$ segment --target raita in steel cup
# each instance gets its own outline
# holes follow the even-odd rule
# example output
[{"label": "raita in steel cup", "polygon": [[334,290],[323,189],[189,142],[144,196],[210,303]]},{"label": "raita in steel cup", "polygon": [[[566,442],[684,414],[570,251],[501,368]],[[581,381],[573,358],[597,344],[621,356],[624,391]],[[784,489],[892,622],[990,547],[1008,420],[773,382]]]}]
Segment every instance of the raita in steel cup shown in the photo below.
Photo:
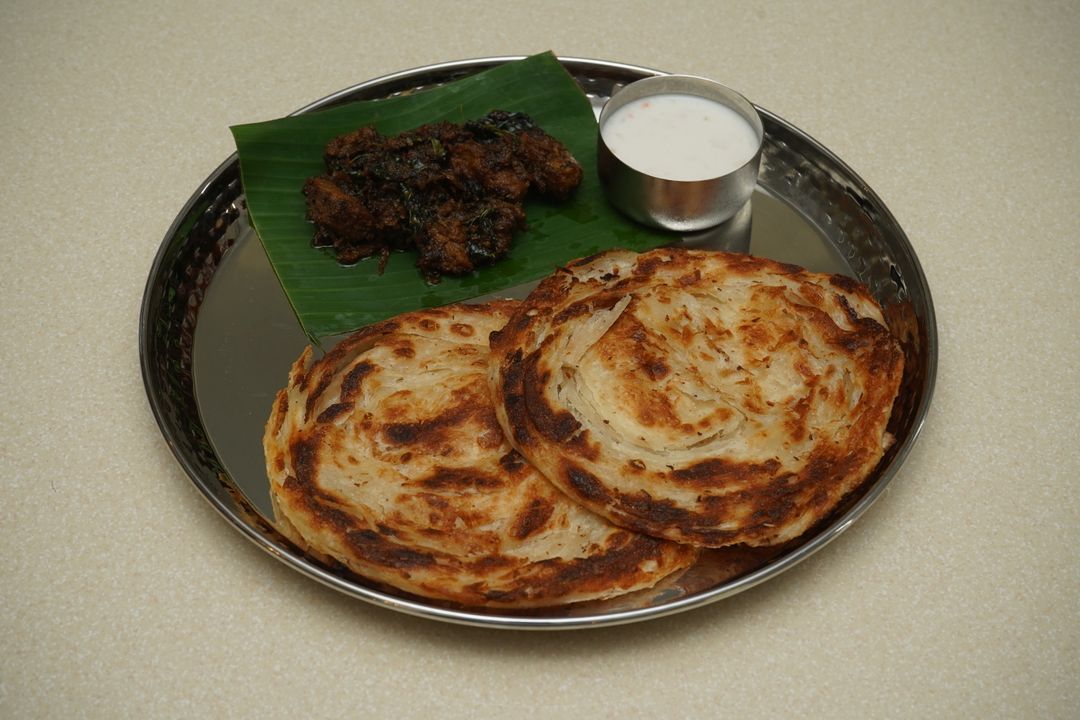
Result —
[{"label": "raita in steel cup", "polygon": [[669,75],[646,78],[629,84],[612,96],[599,115],[598,148],[598,172],[609,201],[626,215],[643,224],[672,231],[693,232],[716,226],[733,217],[751,198],[757,179],[764,133],[761,119],[753,105],[737,92],[711,80],[687,75]]}]

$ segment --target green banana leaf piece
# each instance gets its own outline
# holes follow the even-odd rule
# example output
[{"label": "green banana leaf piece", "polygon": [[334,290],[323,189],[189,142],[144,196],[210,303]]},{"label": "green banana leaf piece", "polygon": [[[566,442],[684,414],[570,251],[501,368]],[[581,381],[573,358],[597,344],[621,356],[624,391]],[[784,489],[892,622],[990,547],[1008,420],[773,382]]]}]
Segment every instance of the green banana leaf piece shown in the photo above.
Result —
[{"label": "green banana leaf piece", "polygon": [[[642,250],[671,242],[672,236],[637,225],[623,217],[606,202],[596,174],[596,121],[589,101],[554,55],[546,53],[503,64],[452,83],[411,94],[370,101],[359,101],[323,111],[231,128],[238,150],[242,180],[250,216],[276,274],[304,331],[314,341],[355,329],[402,312],[446,304],[504,290],[545,276],[570,260],[615,247]],[[417,270],[415,252],[393,253],[381,275],[374,257],[347,268],[338,264],[331,251],[312,247],[313,226],[305,217],[305,200],[301,192],[306,178],[324,173],[323,149],[331,138],[370,124],[383,134],[399,133],[433,121],[465,122],[496,109],[524,112],[568,147],[585,169],[583,183],[571,200],[559,204],[531,198],[526,202],[527,229],[516,237],[508,257],[463,277],[445,277],[438,284],[428,284]]]}]

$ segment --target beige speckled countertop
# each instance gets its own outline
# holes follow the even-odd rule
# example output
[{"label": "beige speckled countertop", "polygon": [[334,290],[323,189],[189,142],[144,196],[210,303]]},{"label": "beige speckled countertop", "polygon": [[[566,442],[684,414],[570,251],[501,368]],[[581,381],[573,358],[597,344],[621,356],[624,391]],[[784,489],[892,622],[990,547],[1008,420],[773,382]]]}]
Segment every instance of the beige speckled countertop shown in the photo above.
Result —
[{"label": "beige speckled countertop", "polygon": [[[425,3],[88,3],[10,0],[0,5],[0,165],[6,182],[0,197],[0,478],[0,717],[728,717],[1077,717],[1080,712],[1080,300],[1080,43],[1080,7],[1074,2],[688,3],[685,9],[643,2]],[[727,83],[825,143],[869,182],[904,226],[929,278],[938,314],[941,348],[937,392],[922,437],[885,496],[838,541],[778,579],[702,609],[637,625],[559,634],[499,632],[447,625],[386,611],[326,589],[270,558],[223,521],[187,479],[159,433],[144,394],[137,351],[138,312],[146,275],[165,230],[198,184],[233,150],[229,124],[273,118],[363,79],[442,60],[548,50],[565,55],[601,58],[708,76]]]}]

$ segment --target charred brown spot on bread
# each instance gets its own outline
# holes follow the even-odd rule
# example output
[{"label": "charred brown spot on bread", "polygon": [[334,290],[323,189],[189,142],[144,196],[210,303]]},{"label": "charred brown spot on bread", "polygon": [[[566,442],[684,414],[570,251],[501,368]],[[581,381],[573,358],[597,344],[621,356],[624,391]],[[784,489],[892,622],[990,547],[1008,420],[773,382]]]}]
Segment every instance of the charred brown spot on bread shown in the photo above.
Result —
[{"label": "charred brown spot on bread", "polygon": [[592,461],[597,460],[601,454],[600,444],[590,441],[590,434],[587,429],[579,432],[566,441],[563,446],[568,451],[581,458]]},{"label": "charred brown spot on bread", "polygon": [[750,517],[752,522],[764,525],[771,524],[778,524],[786,521],[795,515],[797,498],[801,489],[798,483],[791,483],[787,477],[775,479],[761,487],[757,493],[753,504],[754,510]]},{"label": "charred brown spot on bread", "polygon": [[272,416],[272,422],[271,433],[275,435],[279,434],[281,430],[288,411],[289,403],[288,393],[284,390],[279,390],[275,398],[274,409]]},{"label": "charred brown spot on bread", "polygon": [[800,298],[795,299],[795,303],[808,302],[817,307],[823,307],[826,303],[826,292],[821,285],[813,283],[805,282],[800,284],[798,290]]},{"label": "charred brown spot on bread", "polygon": [[538,364],[539,353],[534,353],[524,360],[524,374],[522,380],[525,410],[531,423],[540,434],[554,442],[565,442],[582,426],[570,411],[558,411],[549,404],[544,394],[544,390],[550,378],[550,373],[540,370]]},{"label": "charred brown spot on bread", "polygon": [[316,423],[328,423],[333,421],[342,415],[351,411],[353,407],[352,402],[342,402],[332,404],[323,410],[316,419]]},{"label": "charred brown spot on bread", "polygon": [[[735,416],[735,412],[729,408],[725,407],[717,407],[713,409],[712,413],[715,419],[722,423],[731,419]],[[697,427],[703,429],[710,427],[711,423],[708,418],[706,418],[698,422]]]},{"label": "charred brown spot on bread", "polygon": [[631,403],[631,409],[635,420],[644,427],[670,427],[679,421],[673,405],[671,396],[662,390],[654,391],[628,384],[626,394]]},{"label": "charred brown spot on bread", "polygon": [[348,533],[355,527],[356,521],[348,514],[338,508],[319,502],[317,498],[311,497],[309,504],[315,512],[316,517],[326,526],[332,528],[340,533]]},{"label": "charred brown spot on bread", "polygon": [[476,382],[482,389],[474,394],[464,396],[473,407],[473,412],[469,418],[469,422],[473,424],[472,431],[474,435],[476,444],[480,449],[491,450],[501,448],[505,442],[505,437],[496,415],[483,377],[477,377]]},{"label": "charred brown spot on bread", "polygon": [[493,335],[494,340],[501,343],[515,340],[524,336],[535,321],[533,317],[526,312],[516,312],[507,323],[502,330]]},{"label": "charred brown spot on bread", "polygon": [[[305,406],[305,411],[304,416],[305,420],[310,417],[315,406],[319,401],[323,392],[328,388],[333,378],[329,373],[324,373],[319,376],[318,382],[313,390],[308,394]],[[312,374],[308,374],[310,379]]]},{"label": "charred brown spot on bread", "polygon": [[511,532],[514,537],[520,540],[524,539],[544,527],[554,511],[554,506],[552,502],[544,498],[537,497],[532,499],[523,511],[515,519]]},{"label": "charred brown spot on bread", "polygon": [[489,300],[485,304],[493,316],[499,317],[499,323],[504,325],[507,319],[512,315],[519,305],[519,301],[507,298]]},{"label": "charred brown spot on bread", "polygon": [[529,467],[524,458],[515,450],[511,451],[501,456],[498,462],[501,468],[507,473],[514,474],[523,469]]},{"label": "charred brown spot on bread", "polygon": [[449,489],[460,490],[473,488],[480,489],[491,489],[501,487],[506,483],[498,477],[468,468],[452,468],[436,466],[430,475],[421,479],[417,484],[429,490],[445,490]]},{"label": "charred brown spot on bread", "polygon": [[340,396],[343,401],[348,400],[353,400],[359,391],[364,378],[378,369],[372,363],[365,359],[355,365],[342,379]]},{"label": "charred brown spot on bread", "polygon": [[528,323],[532,323],[535,312],[531,309],[535,306],[544,306],[558,300],[565,299],[572,287],[581,281],[565,268],[558,268],[553,275],[542,281],[530,294],[526,306],[530,309],[525,312],[518,311],[514,315],[525,320],[527,325],[523,328],[518,324],[514,324],[515,332],[528,329]]},{"label": "charred brown spot on bread", "polygon": [[812,392],[813,388],[816,383],[817,375],[804,356],[797,356],[793,364],[793,369],[801,376],[803,380],[808,386],[808,390]]},{"label": "charred brown spot on bread", "polygon": [[646,359],[642,365],[642,368],[651,380],[657,381],[666,377],[672,372],[670,367],[661,357],[651,357]]},{"label": "charred brown spot on bread", "polygon": [[501,367],[501,386],[503,407],[507,417],[514,443],[520,446],[526,446],[532,442],[530,430],[530,421],[525,399],[523,386],[524,378],[524,364],[522,360],[522,350],[517,350],[504,361]]},{"label": "charred brown spot on bread", "polygon": [[505,443],[505,437],[493,413],[482,416],[483,420],[482,427],[477,433],[476,438],[476,445],[485,450],[492,450],[500,448]]},{"label": "charred brown spot on bread", "polygon": [[429,492],[422,493],[418,493],[416,497],[425,504],[435,509],[442,511],[448,510],[450,507],[450,503],[448,499],[437,494]]},{"label": "charred brown spot on bread", "polygon": [[736,276],[750,276],[759,277],[765,273],[786,276],[797,276],[805,271],[799,266],[745,254],[738,253],[724,256],[723,262],[726,272]]},{"label": "charred brown spot on bread", "polygon": [[804,466],[800,474],[801,478],[803,482],[811,485],[823,483],[831,476],[835,474],[837,469],[837,459],[830,454],[819,450],[814,452]]},{"label": "charred brown spot on bread", "polygon": [[872,320],[863,319],[859,321],[857,329],[853,332],[837,332],[831,340],[834,347],[846,353],[853,355],[864,349],[872,346],[875,327],[881,327]]},{"label": "charred brown spot on bread", "polygon": [[742,530],[717,529],[704,525],[693,525],[679,528],[686,540],[702,546],[711,548],[728,547],[743,537],[746,533]]},{"label": "charred brown spot on bread", "polygon": [[769,328],[757,319],[750,321],[739,326],[738,330],[744,344],[752,348],[765,349],[772,345],[772,335]]},{"label": "charred brown spot on bread", "polygon": [[551,323],[556,326],[564,324],[575,318],[592,315],[595,311],[591,302],[577,302],[571,304],[552,317]]},{"label": "charred brown spot on bread", "polygon": [[702,277],[701,272],[698,268],[693,271],[681,276],[676,279],[677,284],[683,287],[688,287],[696,285],[701,281]]},{"label": "charred brown spot on bread", "polygon": [[470,325],[466,323],[461,323],[459,322],[451,324],[450,328],[451,332],[461,337],[468,338],[475,334],[475,329]]},{"label": "charred brown spot on bread", "polygon": [[297,495],[303,488],[301,484],[294,474],[287,475],[282,481],[281,484],[282,489],[289,495]]},{"label": "charred brown spot on bread", "polygon": [[[647,328],[641,321],[629,314],[623,314],[609,330],[607,336],[607,346],[616,346],[628,350],[637,367],[628,379],[632,381],[638,369],[653,381],[658,381],[668,376],[672,370],[669,363],[658,349],[655,334]],[[618,356],[612,351],[611,355],[613,359]]]},{"label": "charred brown spot on bread", "polygon": [[632,536],[628,533],[619,533],[611,539],[610,544],[616,546],[613,551],[597,558],[586,558],[581,561],[568,563],[562,567],[557,577],[557,581],[579,581],[587,578],[604,583],[610,583],[614,578],[633,576],[644,561],[659,559],[661,548],[659,541],[642,535]]},{"label": "charred brown spot on bread", "polygon": [[837,294],[836,299],[837,303],[844,312],[849,322],[856,324],[860,321],[860,317],[848,301],[846,296]]},{"label": "charred brown spot on bread", "polygon": [[564,462],[563,467],[563,474],[567,482],[586,500],[597,502],[606,502],[610,497],[604,485],[595,475],[572,463]]},{"label": "charred brown spot on bread", "polygon": [[532,598],[535,594],[524,588],[517,588],[513,590],[492,590],[479,586],[474,586],[470,589],[477,592],[480,592],[485,600],[492,603],[505,604],[509,605],[526,597]]},{"label": "charred brown spot on bread", "polygon": [[495,570],[515,564],[515,560],[511,557],[499,554],[486,555],[471,561],[470,567],[476,570]]},{"label": "charred brown spot on bread", "polygon": [[436,565],[436,559],[432,554],[418,551],[387,541],[376,532],[369,530],[354,530],[346,534],[345,538],[358,554],[364,557],[366,561],[383,566],[401,569],[428,567]]},{"label": "charred brown spot on bread", "polygon": [[624,512],[632,516],[638,529],[646,531],[666,526],[675,527],[687,526],[693,522],[695,515],[690,511],[677,505],[672,500],[653,498],[648,492],[640,491],[635,493],[619,494],[618,499],[618,507]]},{"label": "charred brown spot on bread", "polygon": [[490,600],[496,600],[501,603],[512,603],[528,598],[563,596],[570,588],[586,588],[597,591],[609,590],[613,587],[628,587],[645,575],[642,567],[651,562],[663,562],[666,554],[669,558],[673,553],[687,561],[696,556],[696,551],[687,547],[673,549],[671,545],[650,537],[627,533],[618,533],[610,539],[606,552],[599,555],[566,560],[557,558],[538,563],[536,576],[529,585],[510,591],[489,591],[485,596]]},{"label": "charred brown spot on bread", "polygon": [[837,274],[833,274],[828,278],[829,283],[846,293],[853,294],[860,294],[862,285],[857,281],[847,276]]},{"label": "charred brown spot on bread", "polygon": [[415,350],[411,343],[405,343],[394,348],[393,352],[395,356],[403,358],[411,358],[415,357]]},{"label": "charred brown spot on bread", "polygon": [[418,445],[441,450],[441,446],[446,442],[452,429],[462,425],[482,412],[483,407],[470,402],[463,402],[443,410],[438,416],[411,422],[385,424],[382,428],[382,435],[389,443],[397,445]]},{"label": "charred brown spot on bread", "polygon": [[719,457],[704,460],[688,466],[677,468],[670,473],[671,478],[681,483],[692,486],[721,487],[729,483],[742,482],[763,476],[770,476],[780,468],[780,462],[772,458],[762,463],[740,462]]},{"label": "charred brown spot on bread", "polygon": [[812,407],[809,397],[802,397],[790,409],[789,413],[785,418],[783,422],[789,439],[794,442],[800,442],[806,439],[809,433],[808,426],[808,417]]},{"label": "charred brown spot on bread", "polygon": [[300,486],[306,488],[314,487],[315,476],[318,468],[317,446],[320,434],[316,433],[311,436],[302,436],[293,440],[289,448],[293,463],[293,468],[295,475],[295,479]]},{"label": "charred brown spot on bread", "polygon": [[639,279],[653,276],[663,266],[670,260],[669,256],[658,255],[655,251],[639,257],[633,268],[633,275]]}]

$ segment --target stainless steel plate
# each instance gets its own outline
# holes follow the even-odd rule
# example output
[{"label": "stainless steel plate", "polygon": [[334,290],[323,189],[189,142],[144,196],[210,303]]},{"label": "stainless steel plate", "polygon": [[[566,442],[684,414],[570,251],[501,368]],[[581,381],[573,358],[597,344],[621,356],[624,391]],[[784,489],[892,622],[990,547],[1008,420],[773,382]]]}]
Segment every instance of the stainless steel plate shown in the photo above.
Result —
[{"label": "stainless steel plate", "polygon": [[[815,270],[848,274],[868,284],[886,310],[887,319],[904,346],[907,364],[904,382],[889,428],[898,439],[866,486],[821,526],[787,546],[761,550],[732,549],[712,551],[686,573],[651,590],[607,601],[524,612],[466,609],[399,593],[308,557],[274,530],[260,437],[275,391],[284,384],[289,366],[307,343],[257,239],[249,226],[236,155],[226,160],[191,198],[168,230],[149,274],[140,320],[140,348],[143,376],[149,400],[167,442],[193,482],[232,525],[273,556],[310,577],[363,600],[408,613],[457,623],[506,628],[575,628],[617,624],[657,617],[710,603],[760,583],[795,565],[834,539],[869,507],[893,478],[915,442],[931,400],[937,364],[936,322],[929,289],[917,258],[904,233],[876,194],[836,156],[786,121],[760,108],[766,136],[759,182],[751,205],[718,232],[685,238],[687,244],[745,250]],[[380,98],[447,82],[516,58],[498,57],[433,65],[369,81],[330,96],[297,111],[303,113],[361,99]],[[614,63],[570,58],[561,60],[598,109],[622,85],[660,71]]]}]

